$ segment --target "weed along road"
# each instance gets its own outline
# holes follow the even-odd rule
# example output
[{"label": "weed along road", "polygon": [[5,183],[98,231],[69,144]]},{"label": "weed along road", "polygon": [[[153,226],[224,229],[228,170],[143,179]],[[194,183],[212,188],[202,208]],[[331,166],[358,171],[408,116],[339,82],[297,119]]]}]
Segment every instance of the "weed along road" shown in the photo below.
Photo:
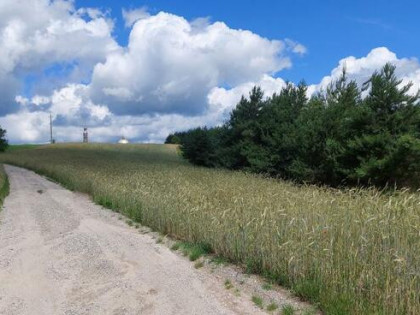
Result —
[{"label": "weed along road", "polygon": [[174,253],[164,245],[159,244],[149,235],[143,234],[118,219],[119,215],[94,204],[87,196],[67,190],[30,171],[6,165],[10,183],[10,195],[6,198],[3,209],[0,213],[0,314],[236,314],[254,314],[260,312],[245,296],[234,301],[226,295],[221,284],[194,268],[190,262]]}]

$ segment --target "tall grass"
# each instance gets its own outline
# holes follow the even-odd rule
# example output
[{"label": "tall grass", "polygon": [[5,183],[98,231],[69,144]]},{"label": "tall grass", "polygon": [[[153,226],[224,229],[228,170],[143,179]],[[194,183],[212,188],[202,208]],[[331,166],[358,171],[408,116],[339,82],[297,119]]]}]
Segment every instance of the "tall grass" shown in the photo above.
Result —
[{"label": "tall grass", "polygon": [[3,202],[5,197],[8,195],[9,191],[9,183],[8,178],[5,172],[4,167],[1,163],[0,165],[0,206],[1,206]]},{"label": "tall grass", "polygon": [[337,190],[312,186],[296,186],[290,183],[242,173],[207,169],[190,166],[179,157],[175,146],[153,145],[54,145],[0,155],[2,161],[29,168],[51,177],[70,188],[91,194],[96,202],[121,211],[134,220],[186,241],[209,244],[217,254],[246,265],[248,270],[262,274],[292,289],[296,294],[317,304],[326,314],[420,314],[420,194],[406,191],[382,193],[374,189],[364,190],[355,189]]}]

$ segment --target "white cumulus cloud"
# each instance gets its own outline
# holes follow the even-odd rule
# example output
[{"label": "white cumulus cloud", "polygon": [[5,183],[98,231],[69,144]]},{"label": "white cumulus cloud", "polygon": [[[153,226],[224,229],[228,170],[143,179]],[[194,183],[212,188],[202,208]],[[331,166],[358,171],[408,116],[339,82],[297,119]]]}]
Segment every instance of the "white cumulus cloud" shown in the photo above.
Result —
[{"label": "white cumulus cloud", "polygon": [[326,89],[330,83],[338,79],[345,68],[349,80],[355,80],[360,87],[369,79],[373,72],[381,69],[386,63],[390,63],[396,66],[396,75],[403,80],[402,84],[414,83],[410,91],[410,92],[414,94],[420,89],[420,64],[417,58],[398,58],[396,54],[385,47],[377,47],[379,48],[372,49],[366,56],[359,58],[352,56],[347,57],[340,60],[337,67],[332,70],[330,75],[324,77],[319,84],[311,85],[308,90],[309,94],[311,94]]},{"label": "white cumulus cloud", "polygon": [[94,65],[99,62],[104,60],[108,54],[120,48],[112,37],[113,22],[98,10],[94,9],[75,9],[72,1],[57,0],[53,1],[47,0],[1,0],[0,5],[0,92],[3,96],[0,102],[0,115],[17,109],[13,100],[23,86],[25,78],[28,74],[39,74],[48,67],[66,65],[72,68],[73,79],[86,78]]},{"label": "white cumulus cloud", "polygon": [[265,74],[257,81],[252,81],[241,84],[230,89],[219,87],[213,88],[208,95],[208,101],[210,112],[219,112],[219,119],[214,122],[215,124],[222,122],[228,115],[240,100],[242,96],[247,97],[254,86],[259,86],[265,92],[265,97],[269,97],[278,92],[284,87],[286,86],[286,82],[280,78],[274,78],[271,76]]},{"label": "white cumulus cloud", "polygon": [[140,7],[142,8],[132,9],[130,10],[122,8],[122,15],[125,23],[125,27],[129,28],[130,27],[137,21],[146,18],[150,17],[150,15],[148,12],[146,7]]},{"label": "white cumulus cloud", "polygon": [[95,66],[90,87],[92,99],[97,102],[109,104],[110,111],[119,115],[138,115],[148,113],[176,113],[188,115],[196,115],[205,112],[207,105],[207,95],[213,88],[221,86],[235,86],[259,79],[263,74],[273,74],[292,65],[290,59],[286,53],[285,42],[278,40],[269,40],[249,31],[232,29],[222,22],[209,23],[205,20],[190,22],[179,16],[162,12],[156,15],[143,18],[135,23],[131,31],[127,49],[109,55],[106,61]]}]

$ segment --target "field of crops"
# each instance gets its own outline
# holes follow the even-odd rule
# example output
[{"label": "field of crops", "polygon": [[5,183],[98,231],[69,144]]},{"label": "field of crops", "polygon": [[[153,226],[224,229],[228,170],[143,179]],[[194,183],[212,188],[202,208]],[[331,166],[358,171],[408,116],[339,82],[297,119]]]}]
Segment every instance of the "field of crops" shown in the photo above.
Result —
[{"label": "field of crops", "polygon": [[30,168],[57,180],[67,187],[91,194],[96,202],[118,210],[131,218],[166,234],[188,241],[210,244],[214,252],[236,262],[243,263],[249,271],[260,273],[292,289],[296,294],[316,303],[326,314],[420,314],[420,194],[407,192],[381,193],[375,190],[335,190],[310,186],[299,187],[289,183],[242,173],[193,167],[180,158],[176,146],[154,145],[76,145],[57,145],[16,150],[0,155],[0,161]]}]

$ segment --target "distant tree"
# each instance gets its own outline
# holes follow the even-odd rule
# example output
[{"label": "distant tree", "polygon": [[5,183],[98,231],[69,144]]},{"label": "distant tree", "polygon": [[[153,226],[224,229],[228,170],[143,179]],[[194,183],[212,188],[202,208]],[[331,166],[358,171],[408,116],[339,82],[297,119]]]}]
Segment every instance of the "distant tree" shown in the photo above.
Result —
[{"label": "distant tree", "polygon": [[419,132],[420,121],[419,92],[415,95],[409,94],[412,84],[402,85],[402,81],[395,76],[395,66],[387,63],[380,72],[376,71],[364,85],[364,89],[369,93],[363,102],[368,122],[361,135],[355,137],[349,143],[349,151],[354,155],[358,162],[355,168],[348,175],[354,179],[367,184],[371,183],[379,185],[392,184],[403,185],[408,182],[417,182],[413,179],[420,173],[420,166],[418,162],[420,137]]},{"label": "distant tree", "polygon": [[215,145],[208,129],[204,127],[205,128],[199,128],[193,129],[187,132],[186,136],[183,138],[181,146],[182,152],[184,157],[192,163],[200,166],[215,167]]},{"label": "distant tree", "polygon": [[182,131],[184,132],[177,132],[168,135],[165,141],[165,144],[182,144],[184,138],[187,134],[189,132]]},{"label": "distant tree", "polygon": [[335,82],[331,83],[327,89],[324,100],[325,108],[322,119],[321,132],[324,137],[322,145],[322,152],[318,162],[317,181],[331,184],[332,185],[338,185],[346,180],[348,161],[348,156],[347,143],[349,139],[363,132],[367,123],[363,117],[363,109],[360,105],[361,99],[361,93],[357,84],[355,81],[348,81],[346,71],[344,68],[341,76]]},{"label": "distant tree", "polygon": [[376,71],[364,85],[363,89],[369,93],[365,100],[365,104],[371,111],[370,131],[373,133],[379,133],[386,129],[392,135],[407,132],[413,132],[416,127],[414,120],[418,120],[418,106],[420,98],[420,92],[412,96],[409,92],[412,86],[412,82],[402,86],[402,80],[398,79],[395,73],[395,66],[388,62],[380,71]]},{"label": "distant tree", "polygon": [[165,141],[165,144],[179,144],[181,143],[181,139],[176,135],[175,134],[171,134],[169,135],[168,135]]},{"label": "distant tree", "polygon": [[260,120],[262,144],[265,150],[265,156],[262,157],[266,167],[266,172],[276,176],[289,177],[288,169],[295,158],[301,145],[297,140],[297,131],[298,129],[297,120],[303,110],[307,105],[308,100],[306,96],[307,86],[302,81],[298,86],[288,83],[280,92],[275,94],[269,99],[264,107],[260,116]]},{"label": "distant tree", "polygon": [[0,127],[0,152],[4,152],[7,148],[8,146],[8,142],[6,138],[6,130],[5,130]]},{"label": "distant tree", "polygon": [[254,87],[249,94],[249,99],[242,97],[236,108],[232,112],[228,124],[228,133],[227,144],[229,147],[230,160],[233,164],[228,167],[235,168],[243,168],[258,172],[266,168],[263,161],[264,151],[261,140],[261,132],[260,117],[265,104],[264,99],[264,93],[260,87]]}]

